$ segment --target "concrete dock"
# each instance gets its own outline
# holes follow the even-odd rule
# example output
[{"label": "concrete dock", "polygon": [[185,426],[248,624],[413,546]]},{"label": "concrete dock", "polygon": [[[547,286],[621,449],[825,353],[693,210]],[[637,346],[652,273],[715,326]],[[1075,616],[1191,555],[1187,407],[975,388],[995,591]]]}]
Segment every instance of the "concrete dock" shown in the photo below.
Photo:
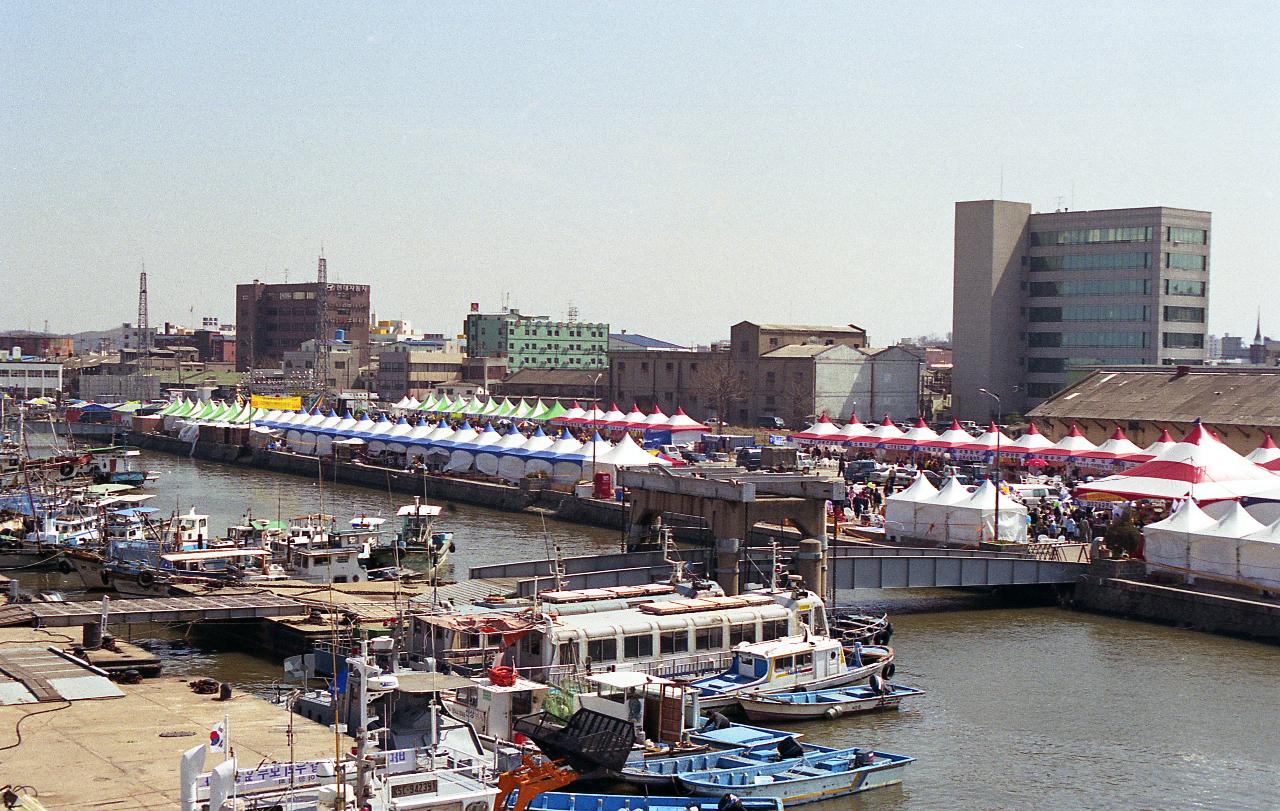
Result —
[{"label": "concrete dock", "polygon": [[[192,692],[185,679],[161,678],[131,686],[120,685],[125,697],[18,706],[0,706],[0,748],[16,742],[15,726],[22,718],[22,744],[0,753],[0,784],[27,785],[39,793],[39,801],[49,809],[172,809],[178,808],[178,766],[181,753],[207,739],[210,729],[226,715],[230,718],[232,744],[242,765],[288,760],[290,713],[250,694],[235,694],[228,702]],[[326,727],[293,715],[294,759],[332,758],[335,750],[334,733]],[[210,753],[205,767],[212,768],[222,756]]]},{"label": "concrete dock", "polygon": [[159,657],[143,648],[120,640],[113,640],[112,649],[102,648],[80,652],[81,636],[77,630],[63,633],[66,629],[50,630],[26,627],[10,628],[0,628],[0,646],[12,647],[25,643],[40,647],[52,646],[83,659],[92,665],[110,673],[122,672],[126,670],[135,670],[145,677],[160,674],[162,663]]}]

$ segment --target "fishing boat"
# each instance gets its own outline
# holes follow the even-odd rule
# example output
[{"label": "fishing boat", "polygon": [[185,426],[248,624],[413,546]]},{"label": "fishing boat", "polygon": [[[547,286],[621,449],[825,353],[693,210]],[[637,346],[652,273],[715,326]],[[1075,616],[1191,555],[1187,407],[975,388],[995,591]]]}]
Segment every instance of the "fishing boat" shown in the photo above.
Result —
[{"label": "fishing boat", "polygon": [[740,696],[737,701],[749,719],[756,721],[798,721],[837,717],[852,713],[898,708],[903,700],[924,695],[924,691],[915,688],[884,683],[878,691],[874,685],[865,685],[814,691],[766,694],[747,693]]},{"label": "fishing boat", "polygon": [[[537,795],[527,806],[528,811],[704,811],[708,811],[717,806],[715,802],[700,802],[696,799],[685,796],[644,796],[586,793],[547,792]],[[744,811],[783,811],[783,806],[778,800],[770,798],[746,798],[740,800],[740,808]]]},{"label": "fishing boat", "polygon": [[[434,530],[434,521],[442,512],[442,508],[435,505],[422,504],[420,499],[416,498],[414,504],[403,506],[396,512],[401,524],[393,538],[386,539],[370,548],[367,565],[372,568],[404,564],[407,557],[414,556],[412,568],[429,578],[436,575],[454,549],[453,533]],[[358,526],[381,525],[385,519],[360,516],[352,520],[353,527]]]},{"label": "fishing boat", "polygon": [[112,446],[108,447],[89,449],[85,452],[91,455],[88,470],[95,484],[123,484],[135,487],[143,486],[146,482],[158,478],[157,474],[138,468],[136,463],[141,458],[141,450],[126,446]]},{"label": "fishing boat", "polygon": [[774,731],[766,731],[768,735],[754,737],[759,743],[735,748],[719,749],[669,757],[646,758],[641,761],[632,761],[610,776],[645,789],[674,790],[679,788],[678,775],[685,773],[730,769],[748,766],[785,762],[809,755],[838,752],[838,748],[798,742],[796,736]]},{"label": "fishing boat", "polygon": [[902,782],[904,768],[916,759],[909,756],[853,748],[815,754],[778,763],[754,765],[724,770],[691,772],[677,775],[683,789],[697,796],[721,797],[728,792],[743,798],[770,798],[779,800],[787,807],[825,800]]},{"label": "fishing boat", "polygon": [[893,663],[894,651],[888,646],[860,646],[851,654],[845,651],[841,639],[807,633],[807,628],[804,634],[760,642],[744,642],[733,648],[733,659],[723,672],[692,681],[689,685],[700,690],[700,704],[703,709],[730,706],[743,694],[793,691],[799,688],[818,690],[854,684],[884,671]]}]

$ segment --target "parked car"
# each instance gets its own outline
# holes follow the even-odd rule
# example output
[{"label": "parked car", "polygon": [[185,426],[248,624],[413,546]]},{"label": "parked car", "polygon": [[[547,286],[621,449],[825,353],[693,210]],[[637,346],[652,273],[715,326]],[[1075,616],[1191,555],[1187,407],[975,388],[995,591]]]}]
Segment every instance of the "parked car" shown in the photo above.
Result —
[{"label": "parked car", "polygon": [[758,426],[772,430],[786,430],[786,424],[784,420],[777,416],[762,416],[758,418]]},{"label": "parked car", "polygon": [[847,483],[866,483],[872,479],[869,478],[882,467],[873,460],[867,459],[848,461],[845,471],[844,477]]},{"label": "parked car", "polygon": [[1044,485],[1010,484],[1009,486],[1014,495],[1028,508],[1036,508],[1043,501],[1053,498],[1057,495],[1055,491]]},{"label": "parked car", "polygon": [[737,450],[735,462],[736,465],[749,471],[756,471],[761,469],[762,465],[762,453],[763,449],[759,447],[744,447]]},{"label": "parked car", "polygon": [[692,464],[705,462],[709,460],[709,458],[706,454],[687,449],[680,451],[680,457],[686,462]]}]

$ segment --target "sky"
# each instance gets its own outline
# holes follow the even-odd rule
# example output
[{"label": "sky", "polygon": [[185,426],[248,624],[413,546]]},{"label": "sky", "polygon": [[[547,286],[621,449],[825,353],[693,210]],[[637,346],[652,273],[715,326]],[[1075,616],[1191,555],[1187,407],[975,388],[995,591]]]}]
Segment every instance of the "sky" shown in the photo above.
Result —
[{"label": "sky", "polygon": [[575,304],[582,318],[687,344],[721,338],[738,321],[859,324],[876,344],[950,329],[953,202],[996,197],[1030,202],[1038,211],[1164,205],[1213,211],[1210,331],[1252,335],[1258,306],[1265,326],[1280,335],[1280,304],[1257,293],[1279,273],[1268,258],[1279,203],[1280,3],[1047,3],[283,3],[13,2],[0,20],[0,329],[99,330],[137,318],[137,274],[146,263],[151,323],[233,319],[235,283],[312,279],[322,245],[332,281],[371,284],[377,317],[410,319],[418,330],[455,333],[472,302],[562,317]]}]

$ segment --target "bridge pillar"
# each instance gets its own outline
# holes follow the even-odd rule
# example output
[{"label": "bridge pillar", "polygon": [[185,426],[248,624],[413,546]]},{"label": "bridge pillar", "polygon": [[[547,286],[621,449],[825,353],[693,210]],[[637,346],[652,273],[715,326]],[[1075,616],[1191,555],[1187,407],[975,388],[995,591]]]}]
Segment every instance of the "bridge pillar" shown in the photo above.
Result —
[{"label": "bridge pillar", "polygon": [[741,541],[736,538],[716,538],[715,543],[715,550],[716,580],[727,596],[735,596],[739,594],[739,556]]},{"label": "bridge pillar", "polygon": [[820,595],[826,594],[826,567],[825,562],[826,544],[821,538],[806,538],[800,541],[795,557],[799,573],[808,589]]}]

